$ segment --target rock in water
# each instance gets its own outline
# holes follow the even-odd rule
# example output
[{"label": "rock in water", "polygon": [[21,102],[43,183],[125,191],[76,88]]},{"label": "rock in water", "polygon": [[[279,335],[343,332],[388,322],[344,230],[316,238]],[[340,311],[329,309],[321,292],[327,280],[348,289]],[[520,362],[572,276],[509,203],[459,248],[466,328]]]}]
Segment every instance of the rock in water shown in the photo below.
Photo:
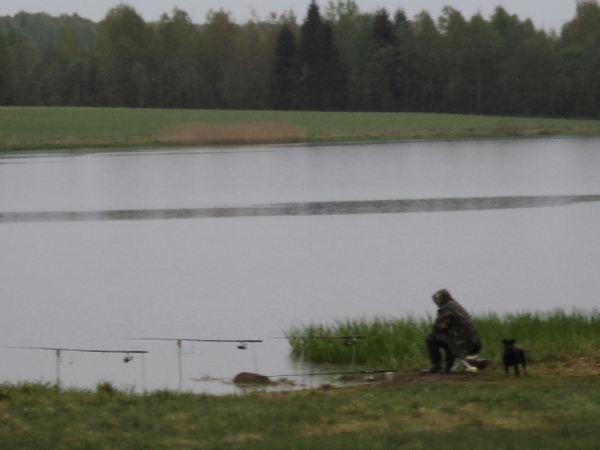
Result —
[{"label": "rock in water", "polygon": [[248,372],[241,372],[236,375],[233,380],[234,384],[242,384],[246,385],[255,384],[268,384],[271,382],[267,376],[261,374]]}]

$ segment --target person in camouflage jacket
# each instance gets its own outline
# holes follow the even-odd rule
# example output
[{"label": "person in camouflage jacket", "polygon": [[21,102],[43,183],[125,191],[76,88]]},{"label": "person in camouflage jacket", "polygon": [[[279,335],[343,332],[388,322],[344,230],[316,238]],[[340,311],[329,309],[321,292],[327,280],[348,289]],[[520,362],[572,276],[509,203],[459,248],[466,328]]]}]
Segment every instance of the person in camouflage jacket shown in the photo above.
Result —
[{"label": "person in camouflage jacket", "polygon": [[[432,330],[427,336],[426,341],[432,366],[421,372],[428,373],[436,373],[444,371],[449,372],[453,365],[456,357],[462,359],[468,356],[479,352],[482,348],[480,336],[469,314],[459,303],[455,301],[445,288],[436,292],[432,297],[438,308],[437,316]],[[442,368],[442,349],[445,355],[445,369]]]}]

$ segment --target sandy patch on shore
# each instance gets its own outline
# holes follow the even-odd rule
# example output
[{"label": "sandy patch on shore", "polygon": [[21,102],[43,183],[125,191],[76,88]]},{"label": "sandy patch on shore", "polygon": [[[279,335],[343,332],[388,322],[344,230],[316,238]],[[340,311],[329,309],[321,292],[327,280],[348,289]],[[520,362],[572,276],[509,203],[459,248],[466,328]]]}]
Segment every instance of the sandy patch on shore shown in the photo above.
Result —
[{"label": "sandy patch on shore", "polygon": [[259,122],[255,123],[250,123],[228,124],[220,125],[201,123],[192,123],[182,124],[165,132],[159,137],[159,141],[164,142],[179,142],[186,143],[196,142],[217,143],[221,142],[225,143],[249,141],[254,142],[263,142],[292,141],[305,139],[308,135],[306,129],[289,123],[277,122]]}]

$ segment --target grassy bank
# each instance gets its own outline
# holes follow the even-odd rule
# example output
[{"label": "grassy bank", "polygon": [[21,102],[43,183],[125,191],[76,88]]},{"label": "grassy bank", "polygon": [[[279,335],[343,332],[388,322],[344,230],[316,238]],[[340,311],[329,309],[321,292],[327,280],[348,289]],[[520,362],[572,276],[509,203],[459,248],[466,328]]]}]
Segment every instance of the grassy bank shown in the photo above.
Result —
[{"label": "grassy bank", "polygon": [[0,449],[147,449],[351,449],[468,449],[473,450],[516,449],[597,449],[597,425],[600,421],[600,386],[596,377],[555,377],[532,375],[518,379],[472,374],[438,382],[419,376],[394,382],[347,388],[330,389],[325,387],[301,392],[259,393],[225,397],[159,392],[138,396],[117,391],[106,385],[100,385],[97,391],[70,391],[59,393],[51,387],[32,385],[0,386]]},{"label": "grassy bank", "polygon": [[[422,375],[411,368],[425,362],[422,340],[431,323],[431,318],[388,321],[349,321],[328,326],[311,326],[293,331],[298,337],[364,333],[367,337],[355,345],[363,365],[395,363],[399,369],[392,380],[382,375],[369,382],[355,379],[344,387],[323,386],[302,391],[277,391],[221,396],[159,391],[138,395],[116,389],[110,383],[101,383],[93,390],[58,390],[49,385],[23,384],[0,384],[0,449],[176,449],[354,449],[406,449],[435,448],[448,450],[543,449],[597,449],[597,425],[600,421],[600,339],[598,332],[600,312],[588,313],[553,311],[546,313],[528,313],[500,316],[490,314],[475,318],[487,348],[481,353],[496,363],[481,373],[469,373]],[[532,362],[528,376],[507,378],[497,363],[500,355],[499,339],[509,336],[517,338],[528,348]],[[343,345],[344,339],[292,339],[293,344],[317,345],[304,351],[315,361],[319,348],[342,350],[340,363],[347,365],[350,347]],[[392,353],[396,360],[386,360]]]},{"label": "grassy bank", "polygon": [[[346,320],[331,324],[314,324],[292,329],[287,333],[295,355],[315,363],[348,365],[354,357],[357,364],[369,368],[391,368],[405,370],[416,370],[429,364],[424,339],[431,328],[433,317],[425,318],[404,318],[396,320],[378,319]],[[489,314],[475,316],[474,320],[482,337],[484,347],[480,355],[491,360],[496,366],[500,366],[502,351],[501,340],[507,338],[517,339],[518,345],[526,349],[532,363],[543,363],[546,371],[576,365],[590,365],[600,370],[600,311],[587,313],[574,311],[569,313],[559,310],[547,312],[523,313],[505,315]],[[367,336],[363,339],[349,340],[353,345],[343,345],[346,340],[319,339],[328,336],[357,336]]]},{"label": "grassy bank", "polygon": [[600,121],[584,120],[474,116],[444,114],[271,111],[185,110],[47,107],[0,107],[0,150],[127,147],[179,146],[184,145],[218,145],[270,143],[319,142],[370,140],[434,139],[451,138],[600,134]]}]

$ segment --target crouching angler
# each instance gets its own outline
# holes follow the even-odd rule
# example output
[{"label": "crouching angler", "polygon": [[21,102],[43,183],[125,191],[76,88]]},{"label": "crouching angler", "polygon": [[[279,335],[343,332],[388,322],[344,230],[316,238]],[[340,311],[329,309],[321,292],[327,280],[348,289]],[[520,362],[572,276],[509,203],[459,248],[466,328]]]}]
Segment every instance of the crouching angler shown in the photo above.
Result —
[{"label": "crouching angler", "polygon": [[468,356],[479,352],[482,347],[480,336],[468,312],[456,301],[445,288],[436,292],[432,297],[438,308],[436,319],[432,330],[426,338],[426,342],[432,366],[423,370],[422,373],[429,373],[450,372],[456,358],[463,359]]}]

